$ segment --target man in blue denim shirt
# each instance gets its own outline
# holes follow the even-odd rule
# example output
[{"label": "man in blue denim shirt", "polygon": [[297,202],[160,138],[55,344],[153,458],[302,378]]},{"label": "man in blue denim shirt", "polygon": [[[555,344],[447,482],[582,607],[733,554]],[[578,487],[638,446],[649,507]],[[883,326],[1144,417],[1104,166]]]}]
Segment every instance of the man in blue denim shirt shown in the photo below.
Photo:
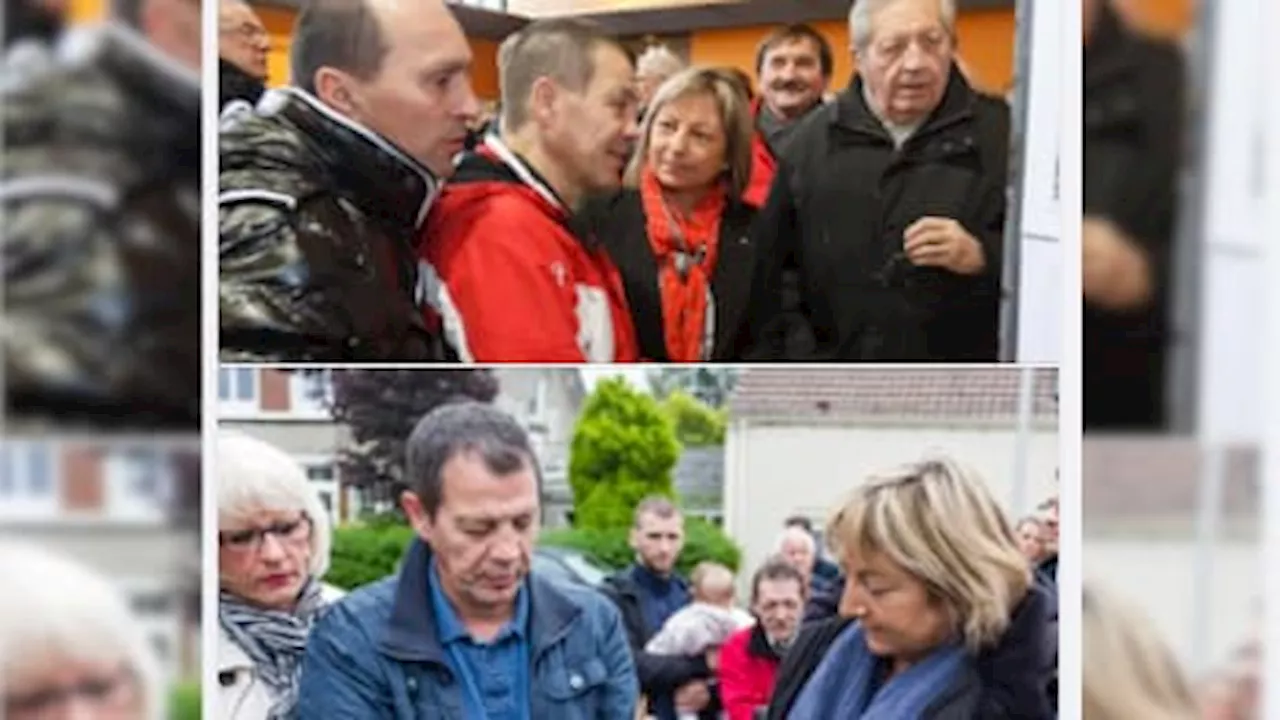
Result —
[{"label": "man in blue denim shirt", "polygon": [[417,536],[397,574],[352,592],[319,620],[310,635],[302,670],[299,716],[308,720],[427,720],[624,720],[634,716],[639,688],[621,617],[612,603],[591,588],[565,586],[529,573],[532,548],[538,529],[540,483],[536,461],[525,432],[511,417],[487,405],[470,402],[440,407],[421,420],[406,444],[405,477],[409,487],[399,501]]}]

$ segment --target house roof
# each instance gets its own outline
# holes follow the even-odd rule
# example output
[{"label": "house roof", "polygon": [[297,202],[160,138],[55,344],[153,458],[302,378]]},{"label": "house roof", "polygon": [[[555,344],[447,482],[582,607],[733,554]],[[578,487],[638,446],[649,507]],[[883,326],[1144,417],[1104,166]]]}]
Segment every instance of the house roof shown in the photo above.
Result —
[{"label": "house roof", "polygon": [[[1204,476],[1206,456],[1198,441],[1192,438],[1154,437],[1086,437],[1081,445],[1083,510],[1086,521],[1145,518],[1176,518],[1191,519],[1200,503],[1199,495]],[[1222,508],[1224,516],[1244,519],[1258,516],[1261,505],[1259,474],[1259,456],[1256,448],[1237,447],[1227,450],[1225,470],[1222,476]]]},{"label": "house roof", "polygon": [[[914,421],[972,422],[981,424],[1015,422],[1018,416],[1021,367],[898,368],[816,367],[798,369],[782,368],[753,368],[743,370],[730,403],[732,417],[779,420]],[[1053,420],[1057,413],[1057,370],[1051,368],[1033,369],[1032,417],[1040,422]]]}]

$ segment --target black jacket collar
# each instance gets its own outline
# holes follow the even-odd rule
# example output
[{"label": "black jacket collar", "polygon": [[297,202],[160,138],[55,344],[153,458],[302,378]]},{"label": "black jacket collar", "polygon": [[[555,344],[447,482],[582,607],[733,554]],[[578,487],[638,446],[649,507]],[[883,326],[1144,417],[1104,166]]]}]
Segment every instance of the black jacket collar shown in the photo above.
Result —
[{"label": "black jacket collar", "polygon": [[265,84],[260,80],[252,76],[234,64],[224,59],[219,59],[219,70],[220,106],[224,107],[233,100],[242,100],[255,105],[266,90]]},{"label": "black jacket collar", "polygon": [[261,112],[278,112],[301,131],[328,171],[333,181],[339,184],[345,193],[357,198],[363,209],[373,210],[374,215],[397,226],[415,229],[420,227],[437,195],[441,182],[430,171],[386,139],[326,106],[318,99],[297,87],[266,92],[259,106]]},{"label": "black jacket collar", "polygon": [[1109,83],[1118,77],[1127,76],[1136,66],[1136,58],[1133,50],[1136,45],[1136,38],[1110,2],[1103,2],[1090,41],[1082,50],[1083,85],[1086,89]]},{"label": "black jacket collar", "polygon": [[[946,88],[940,103],[913,135],[909,143],[925,137],[972,117],[975,92],[959,70],[952,64]],[[855,74],[849,86],[838,95],[831,121],[832,125],[858,134],[875,136],[887,142],[892,142],[878,117],[869,109],[864,96],[864,83],[860,74]]]},{"label": "black jacket collar", "polygon": [[757,619],[756,623],[753,627],[748,642],[747,651],[750,656],[768,660],[781,664],[782,658],[768,641],[767,637],[761,622]]}]

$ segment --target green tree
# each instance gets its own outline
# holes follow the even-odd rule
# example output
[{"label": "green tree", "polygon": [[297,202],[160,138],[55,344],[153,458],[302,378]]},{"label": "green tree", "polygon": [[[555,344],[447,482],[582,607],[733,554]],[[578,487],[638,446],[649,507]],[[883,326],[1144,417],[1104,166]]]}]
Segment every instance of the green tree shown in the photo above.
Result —
[{"label": "green tree", "polygon": [[680,448],[671,426],[655,399],[633,389],[622,378],[613,378],[599,383],[587,401],[577,423],[572,441],[569,468],[569,480],[574,496],[575,526],[581,528],[608,529],[630,526],[635,505],[647,495],[660,495],[675,498],[672,474]]},{"label": "green tree", "polygon": [[723,408],[737,383],[738,370],[731,368],[696,366],[698,367],[666,367],[650,371],[648,377],[653,396],[663,400],[676,391],[681,390],[713,408]]},{"label": "green tree", "polygon": [[675,390],[662,401],[662,409],[673,427],[677,440],[685,447],[715,446],[724,444],[727,421],[727,412],[723,409],[715,410],[682,390]]}]

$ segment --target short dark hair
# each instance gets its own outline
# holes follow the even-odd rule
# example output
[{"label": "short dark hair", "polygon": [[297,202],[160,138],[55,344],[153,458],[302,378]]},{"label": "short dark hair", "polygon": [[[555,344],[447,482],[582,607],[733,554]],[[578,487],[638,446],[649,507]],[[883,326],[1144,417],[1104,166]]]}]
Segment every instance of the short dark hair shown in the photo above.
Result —
[{"label": "short dark hair", "polygon": [[756,72],[758,77],[762,71],[765,59],[768,53],[779,45],[788,43],[798,40],[808,40],[815,44],[818,50],[820,67],[824,77],[830,78],[834,70],[834,60],[832,48],[826,38],[810,25],[801,23],[789,25],[776,30],[765,38],[758,47],[756,57]]},{"label": "short dark hair", "polygon": [[390,48],[379,19],[366,0],[308,0],[295,24],[290,54],[291,75],[293,84],[310,93],[315,94],[315,74],[323,67],[331,67],[348,73],[361,80],[369,80],[378,73]]},{"label": "short dark hair", "polygon": [[753,575],[751,586],[751,602],[754,604],[758,597],[760,583],[765,581],[795,580],[800,590],[802,599],[807,599],[808,591],[804,577],[799,570],[781,558],[776,556],[768,559]]},{"label": "short dark hair", "polygon": [[442,503],[443,485],[443,469],[449,460],[462,453],[477,453],[492,473],[502,476],[527,468],[533,469],[541,489],[541,474],[528,435],[514,418],[492,406],[474,401],[449,403],[434,409],[418,422],[405,445],[405,477],[408,488],[418,496],[427,515],[433,518]]},{"label": "short dark hair", "polygon": [[557,18],[533,22],[502,43],[498,52],[500,97],[503,110],[501,125],[504,130],[518,130],[526,121],[526,105],[534,83],[541,77],[550,77],[559,84],[575,92],[584,90],[591,83],[595,70],[593,52],[600,46],[614,47],[634,64],[634,57],[627,48],[595,22],[577,18]]},{"label": "short dark hair", "polygon": [[783,526],[784,528],[798,527],[812,534],[813,532],[813,525],[811,520],[805,516],[797,514],[790,516],[784,520]]},{"label": "short dark hair", "polygon": [[653,515],[661,519],[668,519],[680,515],[680,511],[668,497],[654,495],[644,498],[637,505],[634,512],[634,526],[639,528],[641,517],[645,515]]}]

